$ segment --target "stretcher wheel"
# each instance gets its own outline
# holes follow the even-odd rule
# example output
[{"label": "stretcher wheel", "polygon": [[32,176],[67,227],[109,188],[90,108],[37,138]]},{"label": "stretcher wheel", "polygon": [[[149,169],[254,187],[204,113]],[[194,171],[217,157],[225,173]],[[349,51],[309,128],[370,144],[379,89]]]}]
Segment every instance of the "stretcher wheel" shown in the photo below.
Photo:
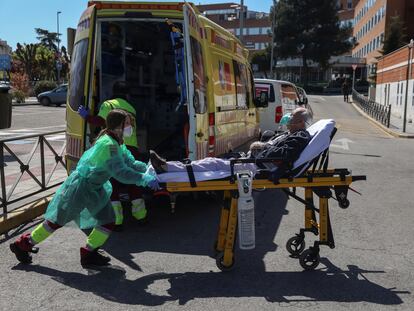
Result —
[{"label": "stretcher wheel", "polygon": [[320,257],[319,252],[317,252],[311,249],[307,249],[309,250],[306,250],[301,254],[299,258],[299,262],[303,269],[308,270],[312,270],[316,268],[319,264],[320,260]]},{"label": "stretcher wheel", "polygon": [[296,236],[292,237],[287,241],[286,246],[287,251],[293,256],[297,257],[302,253],[305,248],[305,242],[303,238],[304,237]]},{"label": "stretcher wheel", "polygon": [[221,252],[217,254],[216,259],[216,264],[219,269],[224,272],[232,270],[234,266],[234,256],[233,259],[232,264],[230,266],[226,266],[223,264],[224,256],[224,252]]},{"label": "stretcher wheel", "polygon": [[344,200],[339,201],[339,206],[343,209],[345,209],[349,207],[350,205],[350,201],[348,199],[344,199]]}]

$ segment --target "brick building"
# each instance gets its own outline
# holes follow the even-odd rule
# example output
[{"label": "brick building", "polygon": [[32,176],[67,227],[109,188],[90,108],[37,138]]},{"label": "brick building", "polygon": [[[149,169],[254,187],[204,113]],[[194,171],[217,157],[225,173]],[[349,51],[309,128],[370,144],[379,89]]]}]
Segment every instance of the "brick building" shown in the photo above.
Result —
[{"label": "brick building", "polygon": [[[269,13],[252,11],[248,10],[247,6],[244,6],[243,13],[244,13],[243,30],[243,42],[246,48],[253,51],[256,50],[263,50],[271,41],[271,21],[269,17]],[[220,4],[198,5],[197,7],[201,13],[202,13],[207,17],[236,35],[236,36],[240,37],[240,18],[241,8],[239,3],[218,3]]]},{"label": "brick building", "polygon": [[[405,104],[407,99],[407,121],[412,122],[414,115],[414,59],[413,54],[408,45],[407,45],[379,59],[377,65],[376,101],[381,104],[391,105],[391,111],[394,116],[401,118],[403,118]],[[408,88],[408,95],[406,98],[407,86]],[[407,83],[407,76],[408,78],[408,86]]]},{"label": "brick building", "polygon": [[407,28],[407,34],[409,38],[414,37],[414,20],[412,17],[414,14],[414,0],[360,0],[358,4],[356,5],[354,15],[354,36],[357,40],[358,44],[352,51],[352,55],[356,57],[362,57],[366,58],[368,66],[377,63],[377,58],[381,56],[380,52],[387,27],[388,26],[392,16],[399,15]]}]

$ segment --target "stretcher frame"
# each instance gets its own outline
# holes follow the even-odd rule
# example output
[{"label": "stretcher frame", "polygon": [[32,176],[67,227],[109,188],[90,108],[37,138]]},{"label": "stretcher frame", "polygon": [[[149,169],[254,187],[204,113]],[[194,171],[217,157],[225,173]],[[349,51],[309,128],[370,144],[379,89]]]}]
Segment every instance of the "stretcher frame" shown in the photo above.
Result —
[{"label": "stretcher frame", "polygon": [[[289,239],[286,244],[286,248],[293,258],[299,258],[299,262],[304,270],[314,270],[320,263],[320,245],[326,245],[332,249],[335,248],[335,244],[329,210],[329,199],[333,198],[338,201],[339,207],[345,209],[351,205],[347,196],[351,184],[356,181],[367,180],[365,175],[352,176],[349,170],[344,168],[338,169],[328,169],[329,153],[327,148],[310,162],[292,171],[293,163],[287,163],[286,178],[282,178],[276,181],[269,180],[269,171],[262,171],[256,174],[257,179],[253,179],[252,189],[258,190],[273,189],[282,189],[286,194],[304,205],[304,227],[299,229],[299,233]],[[230,161],[231,175],[228,180],[220,180],[195,182],[169,182],[160,185],[171,194],[171,208],[174,213],[176,195],[181,192],[223,191],[223,201],[215,246],[216,257],[216,265],[222,271],[227,271],[233,269],[235,261],[234,257],[237,231],[238,203],[238,186],[233,166],[239,163],[259,163],[273,162],[277,163],[285,159],[274,158],[270,159],[234,159]],[[305,232],[310,232],[319,237],[309,248],[305,251]],[[304,188],[304,198],[299,197],[296,193],[296,188]],[[319,200],[318,209],[314,203],[314,194]],[[306,171],[298,177],[293,177],[302,169]],[[335,128],[330,139],[335,135]]]}]

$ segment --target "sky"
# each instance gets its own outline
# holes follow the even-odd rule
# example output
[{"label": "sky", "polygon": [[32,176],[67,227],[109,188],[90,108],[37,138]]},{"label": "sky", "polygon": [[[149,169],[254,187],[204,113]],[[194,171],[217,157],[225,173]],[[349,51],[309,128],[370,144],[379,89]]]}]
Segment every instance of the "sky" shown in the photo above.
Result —
[{"label": "sky", "polygon": [[[11,47],[15,50],[17,42],[24,43],[34,43],[38,42],[34,28],[42,28],[53,32],[57,32],[57,12],[61,11],[59,18],[59,26],[62,45],[66,45],[66,29],[69,27],[75,28],[82,13],[86,9],[88,0],[0,0],[0,40],[6,40]],[[244,0],[244,4],[249,10],[269,12],[273,0]],[[230,1],[222,0],[194,0],[193,3],[198,4],[205,4],[229,2],[234,2],[238,3],[239,0]],[[160,2],[170,2],[174,0],[167,1],[163,0],[157,0]]]}]

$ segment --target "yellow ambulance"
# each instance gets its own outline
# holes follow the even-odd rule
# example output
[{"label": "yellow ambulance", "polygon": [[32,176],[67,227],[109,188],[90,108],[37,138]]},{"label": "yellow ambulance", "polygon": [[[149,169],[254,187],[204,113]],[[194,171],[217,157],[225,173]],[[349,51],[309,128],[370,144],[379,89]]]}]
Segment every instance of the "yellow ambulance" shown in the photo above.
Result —
[{"label": "yellow ambulance", "polygon": [[[92,144],[98,129],[84,121],[77,112],[80,105],[87,107],[92,115],[96,115],[102,102],[111,98],[113,84],[118,81],[124,81],[129,87],[128,101],[136,108],[137,139],[140,151],[145,154],[152,148],[168,159],[189,158],[193,160],[226,153],[256,138],[260,132],[256,106],[265,105],[266,98],[255,99],[253,80],[247,51],[233,34],[201,15],[193,4],[182,3],[94,1],[90,1],[77,26],[71,54],[71,66],[67,105],[67,155],[68,171],[72,170],[83,152]],[[182,51],[173,44],[172,26],[182,34]],[[176,62],[182,56],[181,63]]]}]

